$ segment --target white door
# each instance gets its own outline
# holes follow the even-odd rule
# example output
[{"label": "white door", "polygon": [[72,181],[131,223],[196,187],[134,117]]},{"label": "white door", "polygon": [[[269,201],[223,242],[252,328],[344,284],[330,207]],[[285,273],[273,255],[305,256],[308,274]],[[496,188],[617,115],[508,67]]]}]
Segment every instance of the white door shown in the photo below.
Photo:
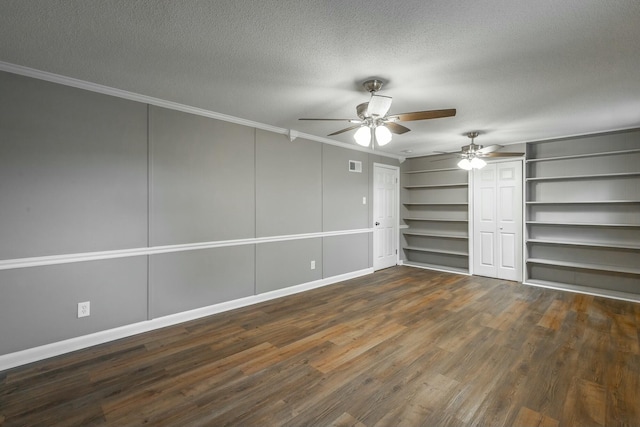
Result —
[{"label": "white door", "polygon": [[398,212],[399,208],[398,201],[398,185],[399,169],[391,166],[378,164],[374,164],[374,172],[373,217],[374,222],[373,245],[373,254],[374,258],[373,263],[374,270],[378,270],[396,265],[398,257],[397,251],[398,247]]},{"label": "white door", "polygon": [[509,162],[488,164],[484,169],[474,170],[473,212],[474,226],[473,245],[473,273],[480,275],[515,281],[521,280],[522,237],[522,161],[511,161]]}]

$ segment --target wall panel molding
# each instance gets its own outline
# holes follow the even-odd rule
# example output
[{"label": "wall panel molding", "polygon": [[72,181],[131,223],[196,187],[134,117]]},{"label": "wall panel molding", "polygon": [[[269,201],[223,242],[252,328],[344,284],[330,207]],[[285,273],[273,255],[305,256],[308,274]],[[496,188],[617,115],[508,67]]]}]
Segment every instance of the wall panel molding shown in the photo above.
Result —
[{"label": "wall panel molding", "polygon": [[215,241],[173,245],[158,246],[139,248],[70,254],[2,260],[0,262],[0,270],[4,270],[70,263],[150,255],[225,247],[258,244],[325,237],[370,233],[373,233],[373,227],[372,228],[358,229],[311,233],[243,239]]}]

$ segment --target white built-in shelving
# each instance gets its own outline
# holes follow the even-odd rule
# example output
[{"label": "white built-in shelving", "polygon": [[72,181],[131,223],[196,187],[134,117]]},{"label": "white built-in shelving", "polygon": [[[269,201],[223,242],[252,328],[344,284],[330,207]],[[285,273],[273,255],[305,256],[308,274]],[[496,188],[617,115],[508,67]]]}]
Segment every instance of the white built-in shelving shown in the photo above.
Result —
[{"label": "white built-in shelving", "polygon": [[442,167],[442,163],[438,161],[438,156],[408,159],[403,165],[402,182],[402,219],[408,227],[402,230],[402,248],[406,264],[421,267],[460,273],[469,273],[468,194],[468,173],[454,166],[455,159],[447,160],[451,167]]},{"label": "white built-in shelving", "polygon": [[527,144],[526,211],[526,282],[597,293],[640,300],[640,130],[626,131]]}]

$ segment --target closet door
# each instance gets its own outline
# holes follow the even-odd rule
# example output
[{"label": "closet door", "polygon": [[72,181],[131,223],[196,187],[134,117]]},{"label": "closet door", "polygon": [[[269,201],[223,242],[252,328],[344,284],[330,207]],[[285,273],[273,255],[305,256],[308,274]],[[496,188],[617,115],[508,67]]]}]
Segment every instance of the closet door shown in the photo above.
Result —
[{"label": "closet door", "polygon": [[473,274],[510,280],[521,280],[522,238],[522,161],[511,161],[509,162],[488,164],[484,169],[474,170],[473,213],[474,224],[473,243]]}]

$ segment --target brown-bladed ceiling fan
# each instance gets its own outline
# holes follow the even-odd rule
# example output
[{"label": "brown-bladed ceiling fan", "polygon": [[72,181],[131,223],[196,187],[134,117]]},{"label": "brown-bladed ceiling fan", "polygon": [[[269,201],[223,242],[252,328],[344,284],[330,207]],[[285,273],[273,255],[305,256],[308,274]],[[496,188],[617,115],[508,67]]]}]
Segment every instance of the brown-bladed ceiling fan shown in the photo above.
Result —
[{"label": "brown-bladed ceiling fan", "polygon": [[392,97],[379,95],[375,93],[381,89],[383,82],[378,79],[369,79],[363,83],[363,87],[371,94],[370,101],[359,104],[356,108],[358,119],[336,119],[302,118],[298,120],[331,121],[346,121],[354,124],[354,125],[329,134],[331,136],[358,129],[354,136],[357,143],[368,147],[374,133],[379,146],[387,144],[392,139],[392,133],[403,134],[410,131],[410,129],[396,122],[423,120],[456,116],[456,109],[431,110],[388,115],[392,101]]},{"label": "brown-bladed ceiling fan", "polygon": [[[468,170],[475,169],[479,169],[485,166],[486,164],[482,158],[515,157],[520,157],[524,155],[524,153],[516,152],[496,152],[504,146],[500,145],[492,145],[485,147],[474,143],[474,139],[479,136],[479,132],[468,132],[467,137],[471,139],[471,144],[462,147],[460,152],[444,153],[442,154],[451,154],[451,157],[459,157],[463,159],[457,164],[460,168]],[[434,161],[446,160],[448,158],[441,158]]]}]

